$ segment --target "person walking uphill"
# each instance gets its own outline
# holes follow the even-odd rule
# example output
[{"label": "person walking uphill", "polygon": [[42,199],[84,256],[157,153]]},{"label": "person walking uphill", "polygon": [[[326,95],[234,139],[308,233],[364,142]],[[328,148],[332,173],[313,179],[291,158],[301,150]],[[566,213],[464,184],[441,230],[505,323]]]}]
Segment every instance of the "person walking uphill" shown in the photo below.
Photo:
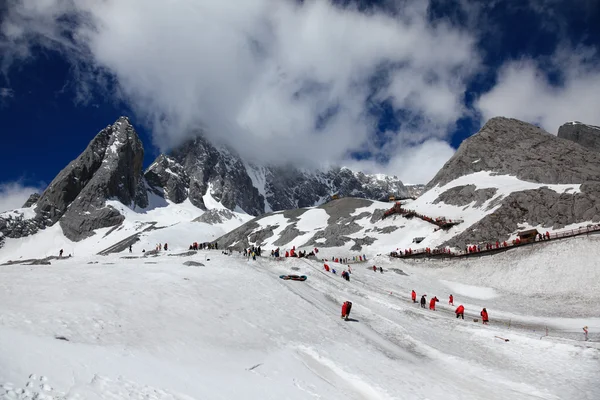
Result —
[{"label": "person walking uphill", "polygon": [[416,303],[416,296],[417,296],[415,291],[413,289],[411,295],[411,296],[413,303]]},{"label": "person walking uphill", "polygon": [[426,308],[426,301],[425,296],[427,295],[422,295],[420,302],[422,308]]},{"label": "person walking uphill", "polygon": [[456,314],[456,318],[457,318],[461,317],[464,321],[464,307],[463,305],[459,305],[456,310],[455,312]]},{"label": "person walking uphill", "polygon": [[483,308],[483,309],[480,314],[481,315],[483,324],[485,324],[487,325],[489,321],[488,314],[486,308]]},{"label": "person walking uphill", "polygon": [[453,306],[454,305],[453,302],[453,296],[454,295],[450,294],[449,299],[449,304]]},{"label": "person walking uphill", "polygon": [[435,303],[439,301],[437,298],[437,297],[434,296],[430,301],[430,307],[429,305],[430,310],[436,311],[435,310]]},{"label": "person walking uphill", "polygon": [[352,305],[352,302],[348,301],[345,301],[342,306],[342,313],[341,318],[345,318],[345,320],[348,320]]}]

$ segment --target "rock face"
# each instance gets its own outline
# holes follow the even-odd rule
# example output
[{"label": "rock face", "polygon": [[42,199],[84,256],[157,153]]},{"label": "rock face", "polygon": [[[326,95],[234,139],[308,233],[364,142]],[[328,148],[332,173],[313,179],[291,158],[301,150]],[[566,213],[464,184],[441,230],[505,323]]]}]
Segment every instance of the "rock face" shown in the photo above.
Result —
[{"label": "rock face", "polygon": [[497,194],[497,188],[478,188],[474,185],[465,185],[451,188],[440,194],[433,204],[442,203],[463,207],[475,202],[474,206],[479,207],[487,202],[487,208],[495,211],[442,245],[461,248],[471,244],[494,243],[498,240],[504,241],[523,226],[540,226],[549,229],[559,229],[571,224],[586,222],[596,222],[600,220],[600,153],[589,150],[571,141],[551,135],[532,125],[512,119],[494,118],[484,125],[479,133],[466,140],[454,155],[426,187],[430,188],[445,184],[461,176],[480,171],[489,171],[497,173],[514,175],[523,180],[546,184],[581,184],[579,193],[567,192],[559,193],[546,187],[513,192],[504,197]]},{"label": "rock face", "polygon": [[372,199],[387,199],[390,194],[400,197],[409,197],[408,191],[398,178],[381,175],[366,175],[362,173],[356,173],[346,168],[336,168],[326,171],[313,171],[303,170],[290,166],[258,166],[245,162],[233,151],[224,147],[217,148],[202,137],[198,137],[178,147],[168,156],[162,155],[146,170],[145,177],[153,191],[176,203],[180,203],[188,198],[197,207],[206,209],[203,197],[209,189],[212,197],[231,210],[240,209],[251,215],[260,215],[266,212],[284,210],[318,205],[324,203],[334,194]]},{"label": "rock face", "polygon": [[488,200],[494,197],[498,189],[494,188],[476,189],[476,185],[465,185],[463,186],[457,186],[445,191],[432,203],[435,204],[442,202],[446,204],[460,206],[465,206],[475,201],[474,207],[479,207]]},{"label": "rock face", "polygon": [[[370,206],[373,201],[357,198],[343,198],[338,200],[318,206],[328,214],[327,226],[315,232],[311,238],[307,238],[304,243],[297,243],[298,247],[333,247],[342,246],[349,242],[354,242],[351,250],[360,251],[363,245],[373,244],[374,239],[368,236],[358,237],[349,237],[363,229],[356,221],[372,216],[370,212],[363,212],[356,215],[351,215],[359,208]],[[304,233],[296,226],[300,218],[309,209],[295,209],[281,212],[269,213],[256,218],[223,236],[217,240],[219,247],[224,249],[229,248],[240,251],[252,244],[264,246],[267,239],[273,238],[275,229],[281,227],[277,224],[261,226],[258,221],[280,213],[287,221],[285,229],[279,233],[277,240],[273,241],[274,246],[283,246]]]},{"label": "rock face", "polygon": [[410,185],[405,185],[406,188],[409,196],[410,197],[415,199],[419,197],[425,190],[425,185],[423,184],[414,184]]},{"label": "rock face", "polygon": [[592,151],[600,152],[600,127],[579,123],[581,122],[569,122],[561,126],[558,131],[558,137],[561,138],[572,141]]},{"label": "rock face", "polygon": [[589,182],[581,185],[581,193],[573,194],[556,192],[547,188],[515,192],[503,199],[502,204],[495,212],[485,217],[462,233],[442,245],[461,248],[471,244],[494,243],[498,240],[503,241],[509,239],[510,233],[520,230],[519,226],[523,224],[559,229],[571,224],[590,221],[595,223],[600,222],[600,182]]},{"label": "rock face", "polygon": [[217,209],[213,209],[207,211],[197,218],[192,221],[197,222],[201,222],[206,223],[211,225],[220,224],[226,221],[236,218],[235,214],[229,210]]},{"label": "rock face", "polygon": [[40,196],[40,194],[38,193],[32,193],[22,207],[24,208],[28,208],[33,206],[39,200]]},{"label": "rock face", "polygon": [[540,183],[555,184],[581,183],[600,179],[600,154],[583,148],[574,142],[554,136],[533,125],[513,119],[498,117],[489,120],[477,134],[465,140],[455,154],[426,186],[427,190],[439,185],[443,185],[461,176],[481,171],[491,171],[501,174],[515,175],[522,180]]},{"label": "rock face", "polygon": [[[119,212],[105,204],[106,199],[116,199],[126,205],[133,207],[147,207],[147,195],[142,175],[143,155],[142,143],[127,118],[123,117],[96,135],[81,155],[60,172],[38,199],[30,197],[25,206],[35,206],[36,217],[21,221],[17,227],[3,229],[5,235],[11,237],[27,236],[59,221],[65,234],[69,239],[77,241],[90,235],[94,229],[119,224],[124,218]],[[10,221],[2,220],[0,227],[10,225]]]}]

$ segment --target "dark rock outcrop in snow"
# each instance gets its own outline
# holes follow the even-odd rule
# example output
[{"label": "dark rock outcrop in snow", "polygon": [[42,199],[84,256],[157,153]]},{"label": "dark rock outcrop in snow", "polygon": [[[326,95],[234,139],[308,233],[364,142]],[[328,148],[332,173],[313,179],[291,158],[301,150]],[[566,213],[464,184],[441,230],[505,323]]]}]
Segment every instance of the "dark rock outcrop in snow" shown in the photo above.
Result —
[{"label": "dark rock outcrop in snow", "polygon": [[495,196],[498,189],[494,188],[476,189],[476,185],[466,185],[462,186],[458,186],[445,191],[432,203],[435,204],[442,202],[446,204],[460,206],[465,206],[475,202],[474,207],[480,207],[487,201]]},{"label": "dark rock outcrop in snow", "polygon": [[600,179],[600,153],[588,150],[577,144],[550,134],[533,125],[513,119],[498,117],[489,120],[477,134],[465,140],[455,154],[426,186],[427,191],[437,185],[443,185],[459,177],[481,171],[488,171],[516,176],[522,180],[540,183],[556,184],[583,183]]},{"label": "dark rock outcrop in snow", "polygon": [[220,224],[224,222],[232,219],[236,217],[234,213],[226,209],[213,209],[207,211],[197,218],[192,221],[197,222],[201,222],[206,223],[211,225]]},{"label": "dark rock outcrop in snow", "polygon": [[503,199],[501,207],[444,244],[444,246],[463,248],[467,245],[483,243],[494,243],[498,240],[507,240],[512,232],[518,231],[523,224],[559,229],[571,224],[590,221],[595,223],[600,222],[600,182],[589,182],[581,185],[581,193],[572,194],[568,193],[559,193],[547,188],[514,192]]},{"label": "dark rock outcrop in snow", "polygon": [[558,131],[558,137],[575,142],[588,149],[593,151],[600,152],[600,127],[585,124],[578,122],[568,122],[560,127]]},{"label": "dark rock outcrop in snow", "polygon": [[[316,231],[312,237],[301,242],[295,243],[296,247],[335,247],[342,246],[349,242],[353,242],[352,250],[360,251],[364,245],[372,244],[375,240],[368,236],[356,238],[348,237],[364,228],[357,221],[365,219],[369,220],[373,214],[369,212],[364,212],[354,215],[356,210],[371,205],[373,201],[357,198],[343,198],[322,205],[316,208],[325,210],[328,216],[326,226]],[[216,240],[220,248],[232,248],[236,250],[243,250],[252,244],[265,246],[266,240],[273,237],[275,229],[281,228],[279,224],[271,224],[263,227],[259,223],[262,219],[280,214],[287,219],[286,225],[273,243],[276,246],[282,246],[294,241],[298,237],[305,233],[297,227],[297,223],[302,215],[310,209],[297,209],[281,212],[271,213],[258,217]],[[385,232],[391,232],[396,229],[390,229]]]},{"label": "dark rock outcrop in snow", "polygon": [[405,198],[410,196],[399,178],[380,175],[366,175],[362,173],[356,173],[346,168],[334,168],[327,171],[313,171],[301,170],[292,166],[258,166],[245,162],[233,151],[224,147],[217,148],[202,137],[197,137],[176,148],[169,156],[161,155],[148,169],[145,176],[153,191],[176,203],[180,203],[189,197],[192,204],[205,209],[203,197],[209,188],[212,196],[226,207],[232,210],[239,208],[252,215],[260,215],[266,212],[292,209],[313,206],[324,203],[334,194],[372,199],[387,199],[390,194]]}]

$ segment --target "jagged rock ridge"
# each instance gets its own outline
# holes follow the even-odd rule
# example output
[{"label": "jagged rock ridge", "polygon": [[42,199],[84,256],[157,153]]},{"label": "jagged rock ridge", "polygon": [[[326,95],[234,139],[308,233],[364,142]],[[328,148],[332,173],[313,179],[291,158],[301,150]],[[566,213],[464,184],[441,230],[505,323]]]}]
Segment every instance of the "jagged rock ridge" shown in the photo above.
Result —
[{"label": "jagged rock ridge", "polygon": [[167,155],[160,155],[146,171],[145,177],[153,191],[178,204],[188,198],[198,208],[207,209],[202,197],[208,192],[218,201],[231,210],[240,209],[251,215],[260,215],[266,212],[313,206],[324,203],[334,194],[373,199],[387,199],[390,194],[402,198],[411,197],[399,178],[380,175],[369,175],[354,172],[347,168],[334,168],[327,171],[313,171],[303,170],[290,166],[258,166],[246,162],[232,150],[225,147],[216,148],[201,136],[184,143]]},{"label": "jagged rock ridge", "polygon": [[17,229],[11,221],[4,217],[0,217],[0,232],[9,237],[23,237],[34,233],[59,221],[65,234],[69,239],[77,241],[90,235],[96,229],[119,224],[124,218],[117,210],[105,204],[107,199],[116,199],[126,205],[133,207],[146,207],[148,203],[146,190],[142,174],[144,152],[142,144],[137,134],[127,118],[121,118],[97,134],[80,156],[63,169],[37,199],[33,195],[24,206],[34,207],[35,214],[33,218],[22,218]]}]

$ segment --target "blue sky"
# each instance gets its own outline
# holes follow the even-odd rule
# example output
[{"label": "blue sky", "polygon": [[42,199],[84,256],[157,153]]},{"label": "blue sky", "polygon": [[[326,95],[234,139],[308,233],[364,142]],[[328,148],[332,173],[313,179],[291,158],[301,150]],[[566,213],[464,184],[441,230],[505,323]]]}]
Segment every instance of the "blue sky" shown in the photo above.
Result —
[{"label": "blue sky", "polygon": [[600,2],[591,0],[472,1],[468,0],[390,1],[281,2],[276,8],[266,0],[257,0],[251,5],[212,1],[181,1],[169,10],[159,1],[106,2],[103,7],[70,0],[22,0],[0,8],[2,23],[0,31],[0,121],[3,153],[0,159],[0,195],[12,205],[34,188],[44,188],[64,166],[78,155],[97,132],[123,114],[131,117],[146,147],[146,166],[160,153],[201,129],[212,139],[224,141],[249,158],[277,162],[290,161],[300,165],[341,164],[371,172],[393,173],[408,182],[427,182],[465,138],[476,132],[489,116],[502,115],[527,120],[555,132],[559,124],[573,119],[600,125],[598,50],[600,43]]}]

